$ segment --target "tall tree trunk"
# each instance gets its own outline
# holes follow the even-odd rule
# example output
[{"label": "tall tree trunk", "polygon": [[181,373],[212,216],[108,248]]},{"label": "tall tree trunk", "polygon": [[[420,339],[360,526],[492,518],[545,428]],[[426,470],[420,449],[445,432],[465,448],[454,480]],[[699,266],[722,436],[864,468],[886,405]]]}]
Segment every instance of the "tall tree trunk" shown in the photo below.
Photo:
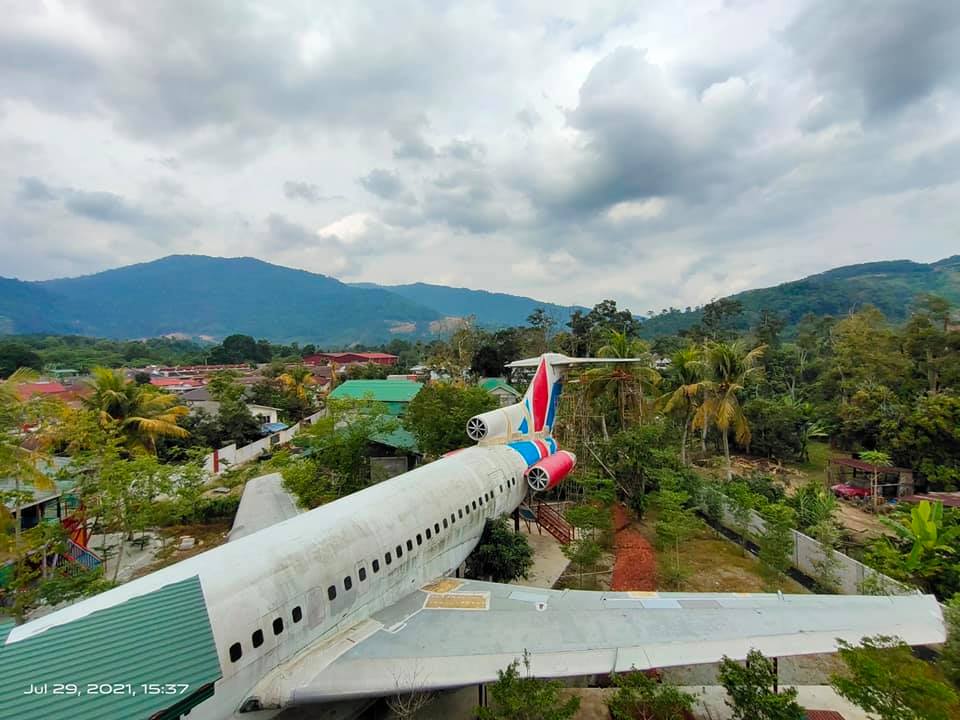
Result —
[{"label": "tall tree trunk", "polygon": [[601,424],[603,437],[605,441],[609,441],[609,435],[606,424],[605,420],[605,416],[601,411]]},{"label": "tall tree trunk", "polygon": [[688,408],[685,416],[682,434],[681,457],[682,465],[687,466],[687,441],[688,429],[690,422],[690,409]]},{"label": "tall tree trunk", "polygon": [[[121,531],[119,539],[119,550],[116,557],[116,563],[112,580],[116,584],[124,550],[124,543],[123,534]],[[104,536],[106,540],[106,534]]]},{"label": "tall tree trunk", "polygon": [[701,430],[701,452],[706,454],[706,447],[707,425],[708,425],[706,417],[704,417],[704,421]]},{"label": "tall tree trunk", "polygon": [[723,447],[725,460],[726,475],[726,479],[728,482],[732,480],[732,470],[729,446],[728,429],[724,429],[722,432]]}]

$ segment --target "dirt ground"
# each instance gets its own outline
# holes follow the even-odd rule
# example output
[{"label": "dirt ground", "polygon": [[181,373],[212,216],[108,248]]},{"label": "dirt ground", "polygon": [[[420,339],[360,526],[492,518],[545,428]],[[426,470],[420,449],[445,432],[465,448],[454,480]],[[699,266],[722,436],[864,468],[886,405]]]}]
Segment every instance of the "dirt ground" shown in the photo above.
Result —
[{"label": "dirt ground", "polygon": [[[157,552],[154,562],[138,570],[133,577],[140,577],[188,558],[222,544],[226,542],[231,523],[226,521],[212,523],[174,526],[162,528],[158,531],[164,536],[165,547]],[[188,550],[177,550],[180,538],[186,536],[194,538],[195,542],[194,547]]]},{"label": "dirt ground", "polygon": [[657,589],[657,567],[654,549],[648,539],[633,526],[628,511],[621,505],[615,505],[614,510],[614,525],[616,532],[614,541],[615,555],[611,585],[611,590],[622,591],[649,591]]}]

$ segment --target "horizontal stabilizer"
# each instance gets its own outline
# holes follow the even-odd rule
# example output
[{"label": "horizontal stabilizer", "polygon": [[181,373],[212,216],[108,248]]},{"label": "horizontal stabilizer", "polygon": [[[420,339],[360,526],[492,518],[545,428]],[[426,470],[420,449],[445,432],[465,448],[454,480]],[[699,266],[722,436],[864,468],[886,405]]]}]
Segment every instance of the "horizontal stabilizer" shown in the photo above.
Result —
[{"label": "horizontal stabilizer", "polygon": [[520,368],[537,367],[543,357],[552,366],[557,368],[568,367],[576,365],[597,364],[632,363],[649,363],[649,359],[639,358],[571,358],[561,354],[550,353],[543,356],[518,360],[507,364],[506,367],[511,368]]}]

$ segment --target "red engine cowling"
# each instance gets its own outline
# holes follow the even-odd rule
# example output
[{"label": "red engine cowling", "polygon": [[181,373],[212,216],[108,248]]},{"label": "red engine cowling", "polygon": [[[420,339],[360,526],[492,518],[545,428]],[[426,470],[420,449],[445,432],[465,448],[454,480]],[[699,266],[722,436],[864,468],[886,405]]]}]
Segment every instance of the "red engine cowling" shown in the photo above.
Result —
[{"label": "red engine cowling", "polygon": [[565,450],[560,450],[554,454],[544,458],[527,469],[526,474],[528,485],[535,491],[543,491],[553,488],[560,482],[572,471],[576,464],[576,458],[573,453]]}]

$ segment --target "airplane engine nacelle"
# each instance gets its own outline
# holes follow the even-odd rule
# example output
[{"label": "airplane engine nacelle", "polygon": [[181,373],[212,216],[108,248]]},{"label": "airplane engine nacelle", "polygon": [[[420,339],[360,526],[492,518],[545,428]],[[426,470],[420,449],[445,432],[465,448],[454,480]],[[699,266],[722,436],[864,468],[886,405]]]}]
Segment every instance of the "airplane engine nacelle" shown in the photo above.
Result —
[{"label": "airplane engine nacelle", "polygon": [[576,464],[576,458],[573,453],[565,450],[560,450],[554,454],[544,458],[530,467],[526,472],[526,476],[528,484],[532,490],[537,491],[549,490],[558,484],[572,471]]},{"label": "airplane engine nacelle", "polygon": [[468,420],[466,430],[469,437],[476,442],[486,439],[507,439],[518,431],[525,417],[522,405],[518,403],[474,416]]}]

